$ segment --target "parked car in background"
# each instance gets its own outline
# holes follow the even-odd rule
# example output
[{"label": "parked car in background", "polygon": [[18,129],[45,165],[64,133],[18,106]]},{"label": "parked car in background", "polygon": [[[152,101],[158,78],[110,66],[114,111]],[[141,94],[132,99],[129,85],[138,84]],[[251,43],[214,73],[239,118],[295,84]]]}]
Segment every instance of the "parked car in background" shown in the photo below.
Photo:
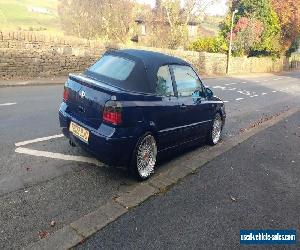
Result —
[{"label": "parked car in background", "polygon": [[220,139],[226,116],[224,104],[221,100],[213,96],[213,92],[204,86],[197,74],[190,64],[181,59],[160,53],[140,50],[127,49],[107,51],[99,60],[82,74],[77,75],[71,74],[64,87],[63,101],[59,110],[60,125],[65,136],[70,139],[71,144],[76,144],[93,154],[102,161],[110,165],[121,166],[127,166],[139,179],[144,180],[150,177],[154,172],[158,154],[163,154],[168,151],[186,144],[204,139],[214,146]]}]

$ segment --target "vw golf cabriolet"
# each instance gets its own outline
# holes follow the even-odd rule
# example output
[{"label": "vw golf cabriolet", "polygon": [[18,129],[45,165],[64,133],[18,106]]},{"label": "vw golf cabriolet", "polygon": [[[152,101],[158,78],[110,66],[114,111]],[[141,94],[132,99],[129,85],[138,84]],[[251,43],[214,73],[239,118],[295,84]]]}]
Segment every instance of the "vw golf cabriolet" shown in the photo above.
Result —
[{"label": "vw golf cabriolet", "polygon": [[63,100],[59,110],[59,118],[63,133],[70,141],[70,145],[78,145],[90,152],[106,164],[118,166],[128,166],[138,179],[144,180],[150,177],[154,172],[158,154],[163,154],[169,150],[188,144],[205,139],[209,144],[214,145],[218,143],[220,139],[226,116],[224,104],[221,100],[213,96],[212,91],[204,86],[196,72],[190,64],[181,59],[160,53],[140,50],[127,49],[108,51],[93,65],[82,74],[70,74],[64,87]]}]

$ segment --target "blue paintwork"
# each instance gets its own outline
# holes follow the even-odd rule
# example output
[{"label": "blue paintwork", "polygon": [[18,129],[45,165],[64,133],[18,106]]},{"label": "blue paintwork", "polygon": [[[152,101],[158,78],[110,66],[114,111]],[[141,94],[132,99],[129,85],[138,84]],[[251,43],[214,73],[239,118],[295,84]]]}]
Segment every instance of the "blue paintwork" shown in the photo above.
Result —
[{"label": "blue paintwork", "polygon": [[[128,165],[132,156],[133,151],[138,139],[147,132],[151,132],[155,136],[158,147],[158,153],[161,153],[169,149],[177,147],[188,142],[204,138],[206,137],[215,115],[218,111],[222,116],[224,124],[226,115],[223,102],[216,97],[202,97],[195,100],[195,97],[165,97],[149,94],[132,92],[117,88],[103,82],[99,82],[84,75],[70,75],[65,85],[69,92],[69,98],[67,102],[62,102],[59,111],[59,117],[60,125],[65,136],[70,139],[78,145],[87,150],[106,163],[112,165]],[[102,114],[104,105],[106,101],[110,100],[113,95],[122,105],[122,124],[118,126],[107,124],[102,121]],[[69,131],[69,126],[71,120],[90,131],[90,136],[88,144],[73,135]],[[83,89],[85,92],[85,97],[81,98],[78,93]]]}]

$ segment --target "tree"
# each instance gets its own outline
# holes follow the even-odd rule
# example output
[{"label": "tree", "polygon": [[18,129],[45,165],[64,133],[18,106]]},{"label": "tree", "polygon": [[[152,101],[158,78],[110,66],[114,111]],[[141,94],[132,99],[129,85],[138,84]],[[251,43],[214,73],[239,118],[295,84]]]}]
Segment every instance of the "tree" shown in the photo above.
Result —
[{"label": "tree", "polygon": [[159,1],[161,10],[165,15],[167,23],[169,24],[171,33],[170,40],[170,47],[175,47],[179,45],[185,45],[188,40],[188,24],[192,21],[199,22],[203,16],[205,11],[209,5],[213,4],[216,0],[163,0]]},{"label": "tree", "polygon": [[159,1],[157,1],[156,6],[151,12],[151,13],[146,20],[148,20],[148,28],[149,26],[148,32],[147,41],[146,45],[154,47],[167,48],[167,47],[172,48],[176,47],[171,39],[172,36],[170,27],[166,19],[165,13],[162,8],[161,4],[158,4]]},{"label": "tree", "polygon": [[124,42],[129,39],[130,28],[133,22],[133,3],[129,0],[60,0],[58,6],[58,13],[60,17],[63,29],[64,29],[65,33],[90,39],[93,38],[102,38],[107,40],[111,40],[119,42]]},{"label": "tree", "polygon": [[247,18],[249,17],[241,17],[237,22],[233,30],[233,48],[234,54],[241,56],[242,55],[246,55],[250,54],[250,51],[254,48],[261,42],[263,30],[263,26],[262,22],[253,17]]},{"label": "tree", "polygon": [[272,3],[273,7],[279,18],[282,32],[281,42],[285,50],[288,50],[295,41],[297,37],[300,33],[300,0],[272,0]]},{"label": "tree", "polygon": [[163,0],[161,4],[163,8],[162,11],[165,15],[166,20],[170,28],[169,47],[171,48],[175,48],[180,45],[184,43],[184,39],[186,35],[183,33],[187,32],[187,31],[182,23],[181,16],[181,11],[180,0]]},{"label": "tree", "polygon": [[281,30],[280,27],[279,19],[276,13],[273,9],[270,0],[233,0],[231,10],[230,8],[229,14],[221,25],[221,33],[224,37],[228,37],[228,33],[230,32],[230,20],[232,11],[236,9],[238,10],[235,21],[235,24],[243,17],[254,20],[260,21],[263,26],[263,30],[261,36],[261,40],[253,44],[250,49],[249,55],[277,55],[281,52],[280,39]]}]

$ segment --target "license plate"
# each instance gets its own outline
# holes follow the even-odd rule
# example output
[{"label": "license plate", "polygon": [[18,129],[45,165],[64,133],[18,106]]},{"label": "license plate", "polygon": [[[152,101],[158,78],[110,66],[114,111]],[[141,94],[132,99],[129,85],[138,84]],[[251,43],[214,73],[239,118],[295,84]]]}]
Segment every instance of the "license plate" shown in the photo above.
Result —
[{"label": "license plate", "polygon": [[73,122],[70,123],[69,131],[73,133],[73,134],[87,143],[89,138],[89,131],[84,128]]}]

